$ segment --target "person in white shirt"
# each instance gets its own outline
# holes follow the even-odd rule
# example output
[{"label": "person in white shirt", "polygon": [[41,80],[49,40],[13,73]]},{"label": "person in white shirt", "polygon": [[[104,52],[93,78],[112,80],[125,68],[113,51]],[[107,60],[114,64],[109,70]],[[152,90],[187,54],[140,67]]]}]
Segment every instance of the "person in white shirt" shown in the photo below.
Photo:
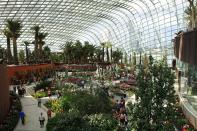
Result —
[{"label": "person in white shirt", "polygon": [[45,118],[42,113],[41,111],[41,115],[39,117],[40,126],[41,128],[45,126],[44,125]]}]

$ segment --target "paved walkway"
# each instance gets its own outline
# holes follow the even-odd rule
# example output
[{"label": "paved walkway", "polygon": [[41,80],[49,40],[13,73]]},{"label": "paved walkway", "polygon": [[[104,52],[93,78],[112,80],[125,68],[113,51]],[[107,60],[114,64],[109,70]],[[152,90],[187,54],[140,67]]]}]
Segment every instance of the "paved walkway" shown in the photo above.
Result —
[{"label": "paved walkway", "polygon": [[[22,108],[25,113],[27,117],[27,121],[25,125],[22,125],[21,121],[21,119],[18,123],[15,129],[15,131],[46,131],[46,130],[47,116],[46,112],[41,108],[40,109],[37,105],[37,101],[31,96],[27,94],[24,98],[21,98]],[[44,114],[45,120],[45,124],[44,128],[40,128],[40,125],[38,119],[41,112]]]}]

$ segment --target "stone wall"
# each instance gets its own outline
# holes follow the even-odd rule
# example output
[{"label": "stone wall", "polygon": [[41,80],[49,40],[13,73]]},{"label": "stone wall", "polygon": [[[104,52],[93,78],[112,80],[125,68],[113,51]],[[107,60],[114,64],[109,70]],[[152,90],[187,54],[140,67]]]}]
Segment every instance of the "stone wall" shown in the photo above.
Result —
[{"label": "stone wall", "polygon": [[0,124],[8,112],[9,110],[10,105],[9,90],[8,84],[7,73],[7,69],[6,65],[4,65],[0,64]]}]

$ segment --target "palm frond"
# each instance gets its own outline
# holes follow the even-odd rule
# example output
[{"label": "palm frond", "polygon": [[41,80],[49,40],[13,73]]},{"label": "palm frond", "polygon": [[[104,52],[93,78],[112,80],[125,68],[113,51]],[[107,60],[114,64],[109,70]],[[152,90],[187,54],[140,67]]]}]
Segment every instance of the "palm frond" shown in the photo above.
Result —
[{"label": "palm frond", "polygon": [[9,32],[11,33],[12,37],[18,38],[21,34],[22,25],[20,20],[18,20],[8,19],[6,22],[6,26]]}]

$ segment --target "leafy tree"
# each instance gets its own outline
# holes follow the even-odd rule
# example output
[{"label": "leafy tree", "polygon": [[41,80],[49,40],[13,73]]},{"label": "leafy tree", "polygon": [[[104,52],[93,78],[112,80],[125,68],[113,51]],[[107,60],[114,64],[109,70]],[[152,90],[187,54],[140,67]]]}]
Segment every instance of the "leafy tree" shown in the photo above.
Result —
[{"label": "leafy tree", "polygon": [[45,46],[43,50],[44,55],[44,59],[45,61],[50,59],[51,53],[51,49],[47,46]]},{"label": "leafy tree", "polygon": [[114,64],[115,63],[119,63],[120,59],[121,60],[123,56],[122,50],[121,52],[118,48],[117,50],[112,52],[112,56]]},{"label": "leafy tree", "polygon": [[65,46],[64,44],[63,50],[66,60],[68,64],[71,63],[72,57],[72,50],[73,42],[66,42]]},{"label": "leafy tree", "polygon": [[103,51],[102,51],[101,47],[96,47],[95,52],[95,58],[97,62],[101,62],[102,60],[102,55]]},{"label": "leafy tree", "polygon": [[172,73],[165,60],[158,61],[154,61],[151,55],[149,58],[149,62],[147,57],[145,55],[142,66],[140,68],[137,79],[138,86],[138,90],[136,91],[137,101],[138,102],[134,105],[131,115],[132,113],[133,122],[132,120],[133,125],[132,126],[138,130],[146,130],[144,131],[153,130],[169,130],[174,129],[173,125],[175,121],[175,97],[174,92],[175,94],[173,83],[174,85],[174,74]]},{"label": "leafy tree", "polygon": [[82,47],[83,49],[82,43],[78,40],[77,40],[74,45],[73,48],[73,55],[75,63],[81,63],[82,61],[81,60],[81,56],[83,53]]},{"label": "leafy tree", "polygon": [[15,20],[9,19],[6,21],[6,27],[11,34],[11,38],[13,41],[13,48],[14,58],[14,62],[17,66],[18,64],[18,60],[17,45],[17,39],[20,37],[21,33],[22,25],[20,21],[19,20]]},{"label": "leafy tree", "polygon": [[62,59],[63,61],[63,54],[53,53],[51,53],[50,58],[51,61],[54,62],[60,63],[61,61]]},{"label": "leafy tree", "polygon": [[24,50],[20,50],[19,53],[19,61],[22,63],[26,62],[25,61],[25,55]]},{"label": "leafy tree", "polygon": [[88,44],[90,43],[86,41],[84,44],[84,45],[79,41],[77,40],[75,43],[71,42],[66,42],[66,43],[63,48],[63,50],[66,62],[69,63],[85,63],[92,62],[93,60],[93,58],[96,53],[96,47],[94,45]]},{"label": "leafy tree", "polygon": [[90,43],[86,41],[84,44],[83,48],[82,46],[83,50],[82,48],[83,51],[82,56],[83,56],[83,60],[87,62],[92,62],[93,61],[93,57],[95,52],[96,47],[94,45],[88,44]]}]

